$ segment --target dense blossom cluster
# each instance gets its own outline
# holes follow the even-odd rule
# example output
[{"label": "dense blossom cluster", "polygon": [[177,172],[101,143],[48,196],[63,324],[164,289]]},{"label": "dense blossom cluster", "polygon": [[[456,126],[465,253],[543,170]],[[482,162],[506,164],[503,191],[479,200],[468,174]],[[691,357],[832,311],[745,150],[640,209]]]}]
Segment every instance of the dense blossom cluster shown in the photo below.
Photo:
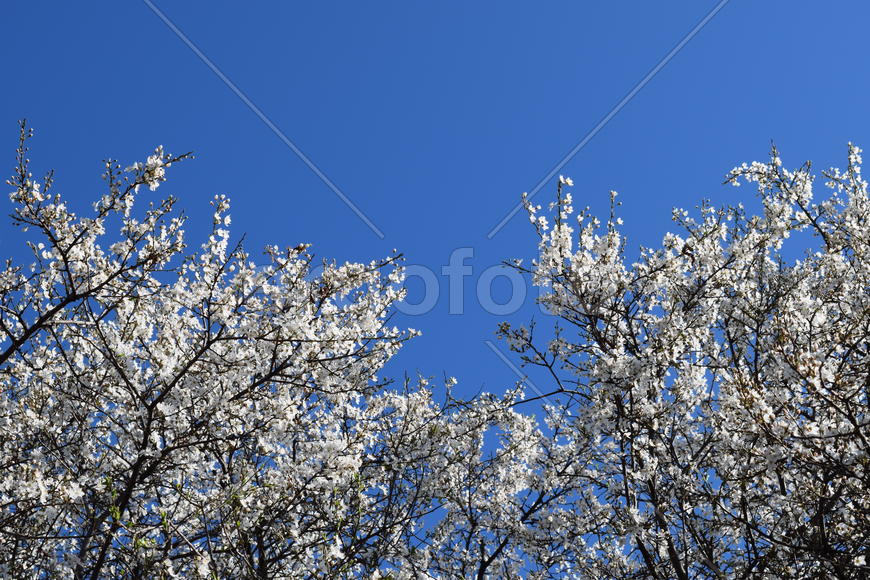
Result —
[{"label": "dense blossom cluster", "polygon": [[[583,211],[572,225],[572,199],[561,181],[550,224],[539,208],[527,204],[541,240],[539,257],[528,271],[545,291],[542,302],[560,321],[551,340],[537,341],[532,328],[501,327],[501,332],[526,363],[546,368],[555,383],[548,407],[550,435],[540,442],[546,458],[534,470],[537,493],[560,498],[544,518],[554,527],[531,524],[526,534],[552,542],[545,552],[524,551],[531,560],[560,546],[575,572],[585,577],[704,578],[859,578],[870,573],[870,246],[870,207],[858,148],[849,145],[848,169],[823,171],[829,195],[815,203],[809,163],[795,171],[785,170],[775,149],[769,163],[743,164],[727,176],[730,183],[749,182],[757,186],[762,212],[751,216],[741,205],[719,209],[702,204],[698,219],[679,209],[673,215],[683,234],[665,236],[661,249],[643,250],[636,263],[627,263],[618,219],[612,214],[604,227]],[[790,264],[784,242],[794,235],[812,247]]]},{"label": "dense blossom cluster", "polygon": [[[859,577],[870,572],[870,455],[868,401],[870,390],[870,210],[858,149],[850,146],[848,169],[825,171],[830,196],[814,203],[810,167],[786,171],[775,151],[769,163],[740,166],[728,178],[756,183],[764,211],[753,217],[742,206],[673,215],[683,230],[629,264],[615,214],[603,226],[585,210],[576,215],[563,177],[550,213],[528,206],[540,239],[539,256],[530,267],[514,264],[546,290],[541,301],[559,322],[554,333],[503,324],[498,331],[525,363],[544,368],[553,388],[531,394],[523,387],[464,401],[420,378],[395,385],[379,376],[386,362],[414,332],[390,327],[391,306],[403,296],[399,255],[367,264],[328,264],[314,277],[307,246],[265,249],[270,264],[258,268],[240,245],[230,245],[228,199],[215,197],[211,234],[198,251],[187,254],[183,225],[171,197],[139,207],[136,199],[161,185],[170,166],[186,158],[157,152],[128,169],[106,162],[107,191],[87,218],[76,215],[52,188],[52,175],[37,183],[29,173],[23,129],[16,172],[10,181],[14,222],[36,234],[29,268],[6,261],[0,279],[0,576],[99,578],[212,577],[281,578],[564,578]],[[816,234],[817,248],[791,264],[783,256],[785,239],[804,231]]]},{"label": "dense blossom cluster", "polygon": [[426,515],[448,502],[480,463],[483,434],[507,405],[485,396],[473,404],[436,396],[425,380],[390,388],[377,372],[414,331],[401,331],[387,324],[391,304],[402,296],[399,256],[368,264],[326,264],[321,274],[313,277],[305,244],[292,249],[266,248],[270,265],[257,267],[241,247],[229,245],[228,200],[215,197],[212,233],[199,251],[186,256],[182,223],[171,196],[137,213],[135,203],[141,185],[156,190],[171,165],[182,160],[157,150],[146,162],[125,168],[106,162],[107,190],[89,218],[75,215],[60,195],[53,194],[51,174],[40,184],[29,173],[24,129],[12,180],[13,221],[37,234],[33,265],[24,269],[7,260],[0,278],[0,577],[150,578],[157,577],[334,577],[428,568]]}]

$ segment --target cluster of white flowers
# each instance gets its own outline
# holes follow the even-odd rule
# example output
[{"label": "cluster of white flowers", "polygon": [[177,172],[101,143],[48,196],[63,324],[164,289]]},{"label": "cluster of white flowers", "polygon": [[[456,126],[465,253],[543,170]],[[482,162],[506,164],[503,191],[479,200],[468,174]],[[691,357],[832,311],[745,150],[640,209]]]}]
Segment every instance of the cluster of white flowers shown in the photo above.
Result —
[{"label": "cluster of white flowers", "polygon": [[[529,208],[541,240],[538,259],[526,270],[545,291],[542,302],[563,324],[553,333],[502,324],[499,331],[526,364],[543,366],[554,383],[545,394],[520,387],[463,401],[452,396],[453,377],[438,386],[424,376],[397,386],[378,378],[384,365],[415,332],[388,325],[392,305],[404,295],[398,255],[367,264],[328,264],[313,278],[307,245],[265,248],[270,264],[261,268],[231,239],[227,197],[213,199],[212,232],[194,255],[186,255],[183,227],[171,197],[137,212],[139,186],[154,188],[166,179],[165,168],[185,157],[157,153],[126,171],[108,161],[105,176],[109,188],[89,217],[76,216],[52,190],[50,177],[38,184],[28,172],[24,130],[11,197],[15,222],[38,233],[29,269],[6,261],[0,276],[0,577],[185,577],[560,578],[857,577],[867,572],[870,502],[868,384],[870,336],[870,207],[857,149],[850,148],[848,170],[825,172],[833,196],[814,204],[808,167],[787,172],[775,151],[770,163],[737,167],[730,177],[757,183],[765,212],[749,217],[742,207],[674,213],[684,230],[628,265],[614,212],[605,225],[573,207],[570,179],[561,177],[549,221],[539,206]],[[816,233],[819,247],[791,266],[782,259],[783,240],[802,229]],[[113,239],[105,231],[109,224],[120,224]]]},{"label": "cluster of white flowers", "polygon": [[[403,277],[398,255],[367,264],[326,264],[320,276],[310,276],[308,245],[265,248],[270,264],[260,268],[231,240],[228,198],[215,196],[211,232],[197,253],[187,256],[182,222],[170,197],[136,211],[140,186],[154,190],[166,177],[164,169],[181,160],[159,150],[145,162],[124,170],[112,161],[106,163],[107,190],[87,217],[76,216],[51,189],[51,179],[38,184],[27,170],[26,133],[22,133],[18,170],[11,180],[14,222],[37,233],[29,269],[6,261],[0,276],[0,577],[281,577],[385,575],[441,566],[457,528],[466,528],[462,489],[482,485],[474,505],[494,500],[506,479],[508,495],[526,486],[512,471],[538,452],[524,439],[533,427],[510,407],[513,397],[460,401],[449,393],[456,379],[446,378],[444,393],[424,377],[397,387],[376,378],[385,363],[415,331],[390,327],[391,305],[403,297]],[[487,432],[500,428],[513,453],[485,464],[483,444]],[[443,522],[432,526],[432,513],[444,513]]]},{"label": "cluster of white flowers", "polygon": [[[645,250],[635,264],[625,262],[618,218],[612,215],[604,229],[584,212],[569,226],[571,198],[561,192],[552,211],[556,223],[549,228],[537,208],[529,208],[541,239],[539,258],[526,270],[546,292],[540,300],[560,322],[554,339],[540,345],[531,328],[501,326],[501,333],[527,364],[545,367],[555,382],[548,395],[561,401],[549,408],[546,459],[539,462],[542,498],[559,490],[566,507],[558,514],[564,524],[551,532],[530,521],[525,532],[537,541],[523,545],[519,531],[513,538],[527,569],[546,575],[554,569],[545,555],[568,536],[573,553],[561,552],[581,577],[709,578],[714,577],[865,577],[870,538],[870,205],[860,169],[860,150],[850,145],[847,171],[825,171],[831,194],[815,203],[809,163],[795,171],[785,170],[775,149],[769,163],[744,164],[731,172],[728,180],[756,183],[764,212],[750,217],[742,205],[717,209],[702,204],[698,220],[681,210],[674,213],[682,235],[667,234],[660,250]],[[803,258],[789,265],[786,240],[804,230],[816,241]],[[537,510],[556,521],[558,515],[548,506]]]},{"label": "cluster of white flowers", "polygon": [[158,146],[153,154],[147,158],[145,162],[135,162],[124,170],[135,175],[137,183],[134,187],[134,191],[138,192],[139,185],[143,184],[147,185],[151,191],[156,190],[161,182],[165,181],[165,169],[171,166],[172,162],[172,158],[164,153],[162,146]]}]

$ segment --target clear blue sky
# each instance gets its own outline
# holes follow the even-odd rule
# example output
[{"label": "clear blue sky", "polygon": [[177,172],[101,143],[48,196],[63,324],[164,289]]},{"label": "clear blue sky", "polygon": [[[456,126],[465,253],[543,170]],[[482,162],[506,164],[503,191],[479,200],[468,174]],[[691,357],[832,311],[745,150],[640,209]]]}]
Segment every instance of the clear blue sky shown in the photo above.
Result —
[{"label": "clear blue sky", "polygon": [[[198,240],[209,223],[207,201],[216,193],[228,193],[234,201],[234,233],[246,233],[251,251],[271,242],[287,245],[309,242],[320,257],[366,261],[399,249],[411,264],[423,264],[441,277],[441,299],[431,313],[396,320],[424,331],[389,367],[394,376],[405,371],[455,375],[466,391],[505,389],[516,377],[484,344],[503,318],[522,323],[536,311],[530,305],[509,316],[488,314],[473,298],[479,273],[506,258],[533,256],[536,239],[523,213],[490,239],[486,235],[520,199],[717,4],[711,1],[633,2],[274,2],[154,2],[384,233],[381,240],[142,2],[11,2],[4,5],[1,41],[4,79],[0,100],[0,129],[7,169],[13,165],[17,118],[27,117],[37,132],[32,156],[38,168],[56,168],[59,188],[83,209],[100,193],[100,160],[109,155],[126,162],[142,158],[159,143],[172,152],[194,150],[198,159],[174,169],[164,192],[176,194],[190,217],[190,241]],[[691,206],[702,197],[731,202],[751,195],[750,188],[721,188],[722,175],[738,162],[764,158],[773,139],[789,166],[814,158],[818,168],[842,162],[847,140],[870,147],[867,99],[870,77],[866,30],[870,5],[859,1],[833,3],[731,0],[561,171],[574,178],[576,202],[606,212],[608,189],[618,189],[631,246],[655,244],[669,227],[671,206]],[[465,315],[448,314],[448,283],[439,273],[455,248],[473,247],[473,275],[465,279]],[[6,222],[0,228],[2,256],[14,253],[14,234]],[[496,299],[508,286],[503,278],[495,284]],[[537,195],[541,203],[550,199],[551,187]]]}]

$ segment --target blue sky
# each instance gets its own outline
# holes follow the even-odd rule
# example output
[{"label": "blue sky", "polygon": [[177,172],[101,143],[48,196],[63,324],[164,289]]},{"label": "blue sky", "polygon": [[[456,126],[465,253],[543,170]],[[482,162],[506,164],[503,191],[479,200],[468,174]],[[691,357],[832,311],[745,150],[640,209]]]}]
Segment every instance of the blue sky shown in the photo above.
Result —
[{"label": "blue sky", "polygon": [[[394,247],[439,276],[440,297],[433,310],[422,316],[398,316],[397,323],[424,330],[393,362],[388,371],[457,376],[465,393],[505,390],[516,376],[486,345],[501,319],[521,323],[537,312],[531,302],[509,316],[487,313],[473,296],[480,274],[504,259],[534,256],[536,239],[522,212],[490,239],[486,236],[518,201],[521,193],[534,187],[718,2],[478,2],[283,3],[174,2],[154,0],[156,5],[384,233],[381,240],[143,2],[18,2],[5,4],[0,43],[5,80],[0,97],[0,123],[8,168],[13,167],[17,119],[27,117],[37,132],[32,155],[37,169],[57,169],[57,188],[83,209],[100,193],[100,160],[110,155],[126,163],[143,158],[159,143],[172,152],[194,151],[198,158],[174,169],[162,193],[174,193],[190,217],[190,241],[198,240],[209,225],[209,198],[223,192],[233,199],[234,234],[247,233],[248,248],[255,251],[267,243],[312,243],[317,256],[360,261],[386,256]],[[605,215],[609,189],[618,190],[630,246],[656,244],[670,227],[670,207],[692,206],[703,196],[720,203],[751,200],[751,189],[721,188],[722,175],[739,162],[764,158],[773,139],[790,167],[812,158],[818,168],[842,163],[847,141],[870,146],[866,96],[870,80],[865,28],[870,6],[864,2],[729,1],[561,171],[575,179],[575,201]],[[473,248],[462,316],[449,314],[448,281],[439,273],[456,248]],[[19,242],[7,222],[0,225],[2,255],[15,253]],[[505,299],[508,280],[500,277],[493,286],[495,300]],[[554,182],[538,193],[539,204],[551,200]],[[419,300],[420,280],[409,281],[413,300]]]}]

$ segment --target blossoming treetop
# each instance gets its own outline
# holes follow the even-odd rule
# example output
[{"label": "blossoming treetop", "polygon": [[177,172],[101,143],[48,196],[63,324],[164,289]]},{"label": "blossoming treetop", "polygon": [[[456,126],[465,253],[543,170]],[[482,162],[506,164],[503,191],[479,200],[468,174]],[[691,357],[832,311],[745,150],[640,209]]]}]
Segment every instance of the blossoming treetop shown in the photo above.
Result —
[{"label": "blossoming treetop", "polygon": [[[31,235],[32,264],[22,267],[8,260],[0,272],[0,570],[3,577],[148,578],[154,577],[647,578],[864,577],[870,570],[870,443],[868,437],[870,382],[870,209],[858,149],[850,146],[847,170],[824,171],[829,196],[814,202],[811,167],[785,170],[775,150],[769,162],[740,166],[728,178],[756,184],[764,211],[755,217],[740,206],[673,214],[681,230],[628,264],[615,210],[605,224],[573,206],[570,180],[561,178],[551,210],[527,206],[541,244],[532,265],[513,264],[546,290],[541,300],[557,322],[553,333],[503,323],[498,331],[525,364],[544,368],[550,388],[527,396],[522,385],[467,401],[437,391],[423,378],[397,385],[378,377],[385,363],[413,333],[389,326],[391,307],[403,296],[400,255],[365,264],[329,264],[314,277],[307,245],[266,248],[267,266],[257,267],[240,244],[230,245],[228,200],[215,197],[211,234],[198,251],[187,253],[182,219],[172,197],[136,205],[165,181],[167,168],[187,158],[158,151],[126,169],[106,161],[106,191],[87,217],[76,215],[53,189],[53,176],[34,180],[27,157],[28,130],[22,126],[16,172],[10,180],[14,222]],[[812,233],[817,244],[799,261],[787,262],[781,246],[798,231]]]}]

